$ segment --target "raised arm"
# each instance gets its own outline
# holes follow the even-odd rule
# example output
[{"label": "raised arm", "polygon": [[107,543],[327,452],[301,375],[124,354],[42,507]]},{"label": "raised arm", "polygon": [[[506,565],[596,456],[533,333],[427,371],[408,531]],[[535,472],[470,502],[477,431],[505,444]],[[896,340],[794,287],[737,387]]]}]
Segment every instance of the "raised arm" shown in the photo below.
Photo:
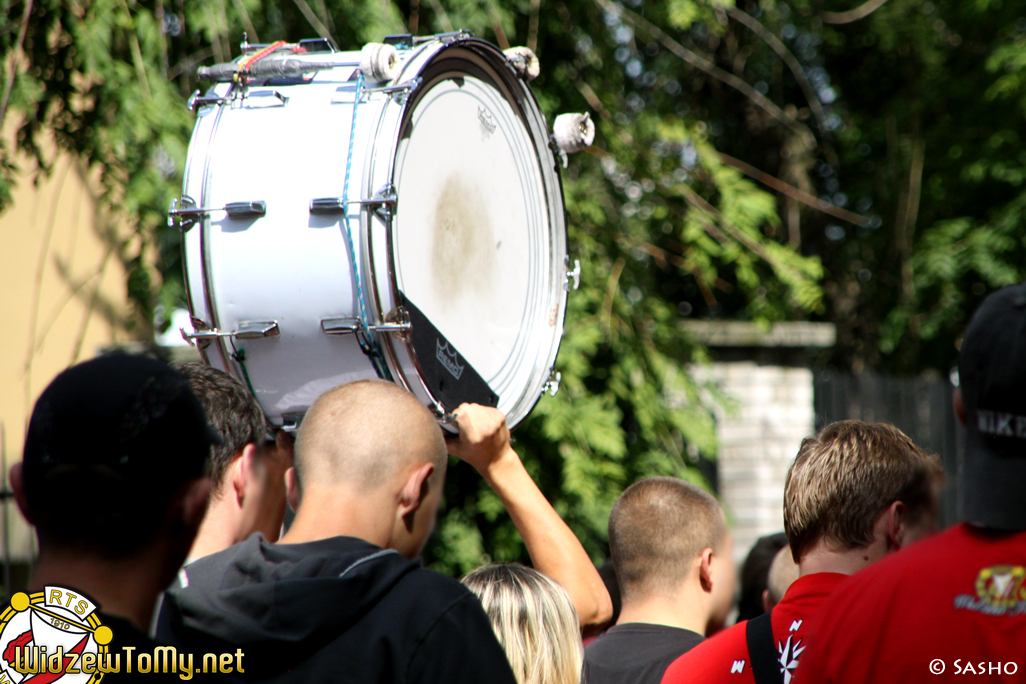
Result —
[{"label": "raised arm", "polygon": [[612,604],[607,590],[595,567],[580,542],[537,487],[510,443],[510,434],[503,414],[499,410],[474,404],[463,404],[456,410],[459,438],[447,440],[450,453],[473,466],[501,499],[522,537],[535,568],[558,582],[569,594],[579,615],[582,631],[587,632],[604,625],[612,617]]}]

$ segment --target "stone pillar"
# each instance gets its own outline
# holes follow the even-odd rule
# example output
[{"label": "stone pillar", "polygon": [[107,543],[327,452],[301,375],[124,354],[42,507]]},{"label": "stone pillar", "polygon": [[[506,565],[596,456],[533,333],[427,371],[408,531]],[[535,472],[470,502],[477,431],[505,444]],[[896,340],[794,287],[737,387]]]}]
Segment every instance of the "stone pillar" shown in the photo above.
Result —
[{"label": "stone pillar", "polygon": [[834,326],[827,324],[795,323],[778,324],[766,329],[747,322],[690,322],[687,331],[710,349],[713,364],[693,369],[697,378],[716,382],[732,404],[716,408],[718,447],[717,465],[719,492],[734,536],[736,560],[740,564],[758,537],[783,530],[782,503],[786,472],[803,439],[814,433],[815,421],[810,350],[831,346],[835,337]]}]

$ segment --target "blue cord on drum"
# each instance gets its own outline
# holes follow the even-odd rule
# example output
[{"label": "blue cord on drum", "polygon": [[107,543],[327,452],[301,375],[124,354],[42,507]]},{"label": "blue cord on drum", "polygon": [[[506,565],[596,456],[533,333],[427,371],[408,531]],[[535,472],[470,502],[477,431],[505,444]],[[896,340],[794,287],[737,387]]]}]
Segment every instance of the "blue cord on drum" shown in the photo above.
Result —
[{"label": "blue cord on drum", "polygon": [[358,303],[361,332],[357,334],[357,339],[362,351],[370,358],[378,376],[384,379],[392,380],[391,374],[376,342],[370,330],[370,322],[363,289],[359,261],[357,257],[349,219],[349,201],[348,192],[356,130],[356,118],[362,95],[363,75],[360,71],[357,79],[344,181],[343,192],[344,210],[342,214],[354,281]]}]

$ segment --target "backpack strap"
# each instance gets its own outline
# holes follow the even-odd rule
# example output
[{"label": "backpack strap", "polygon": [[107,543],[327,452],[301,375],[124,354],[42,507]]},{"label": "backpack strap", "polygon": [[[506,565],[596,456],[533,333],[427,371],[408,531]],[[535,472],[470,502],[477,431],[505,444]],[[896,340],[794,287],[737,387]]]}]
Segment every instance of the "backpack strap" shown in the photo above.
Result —
[{"label": "backpack strap", "polygon": [[746,637],[752,673],[757,684],[783,684],[783,673],[781,668],[773,634],[771,620],[772,610],[747,621],[746,628]]}]

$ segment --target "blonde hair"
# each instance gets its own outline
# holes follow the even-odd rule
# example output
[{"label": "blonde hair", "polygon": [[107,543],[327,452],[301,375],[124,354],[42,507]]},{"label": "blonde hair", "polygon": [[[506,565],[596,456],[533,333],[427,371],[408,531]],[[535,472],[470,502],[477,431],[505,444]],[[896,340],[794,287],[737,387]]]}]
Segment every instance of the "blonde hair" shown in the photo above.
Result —
[{"label": "blonde hair", "polygon": [[583,664],[583,652],[577,613],[567,592],[557,583],[540,572],[519,564],[496,563],[481,567],[465,576],[462,581],[481,601],[496,634],[506,653],[518,684],[580,684]]},{"label": "blonde hair", "polygon": [[873,527],[877,518],[895,501],[903,501],[910,521],[915,521],[934,505],[932,485],[943,477],[943,468],[937,455],[925,452],[893,425],[880,423],[869,424],[856,420],[843,420],[828,425],[817,438],[805,438],[787,473],[784,497],[784,524],[794,561],[798,564],[806,551],[822,539],[845,549],[863,547],[873,542]]}]

